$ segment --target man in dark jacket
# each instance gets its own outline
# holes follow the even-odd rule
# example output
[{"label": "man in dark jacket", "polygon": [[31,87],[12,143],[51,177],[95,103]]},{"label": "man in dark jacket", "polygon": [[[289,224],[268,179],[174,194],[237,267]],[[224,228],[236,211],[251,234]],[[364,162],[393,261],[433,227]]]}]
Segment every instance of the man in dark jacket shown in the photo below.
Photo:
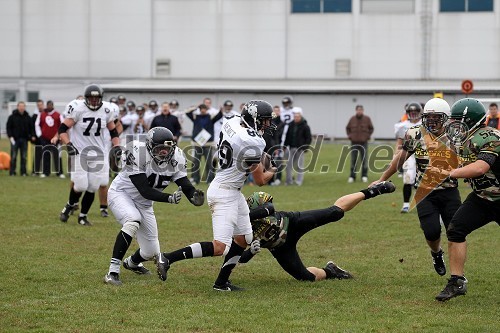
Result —
[{"label": "man in dark jacket", "polygon": [[312,141],[310,128],[306,121],[302,116],[302,110],[299,108],[295,108],[293,112],[293,120],[289,125],[284,144],[287,149],[288,155],[288,159],[286,167],[286,185],[293,185],[293,171],[296,170],[297,176],[294,184],[301,186],[303,182],[304,172],[304,153]]},{"label": "man in dark jacket", "polygon": [[351,163],[350,176],[348,180],[349,184],[355,181],[356,175],[355,173],[358,155],[359,154],[362,164],[362,181],[367,183],[368,179],[367,177],[368,169],[366,154],[368,147],[368,142],[374,129],[370,118],[364,114],[364,109],[362,105],[356,105],[356,114],[352,116],[347,125],[346,130],[348,137],[351,142]]},{"label": "man in dark jacket", "polygon": [[[207,182],[210,183],[213,179],[215,175],[213,163],[212,162],[214,150],[214,140],[218,140],[220,138],[214,138],[214,123],[223,117],[221,112],[214,116],[209,113],[207,105],[202,104],[197,108],[191,108],[186,111],[186,116],[193,121],[193,125],[192,140],[194,153],[191,174],[194,185],[199,184],[201,180],[200,172],[201,159],[204,155],[206,163],[205,170],[207,174]],[[199,109],[199,112],[194,111]]]},{"label": "man in dark jacket", "polygon": [[16,175],[16,163],[18,150],[21,152],[20,170],[22,176],[27,176],[26,161],[28,145],[28,141],[36,142],[36,140],[34,128],[32,120],[28,113],[24,102],[18,102],[17,107],[8,118],[6,127],[8,136],[11,143],[11,155],[10,174],[11,176]]},{"label": "man in dark jacket", "polygon": [[151,128],[158,127],[164,127],[170,130],[173,134],[176,141],[177,141],[181,134],[181,126],[177,117],[171,114],[170,107],[169,103],[165,102],[162,105],[162,110],[161,114],[157,116],[153,119],[151,124]]}]

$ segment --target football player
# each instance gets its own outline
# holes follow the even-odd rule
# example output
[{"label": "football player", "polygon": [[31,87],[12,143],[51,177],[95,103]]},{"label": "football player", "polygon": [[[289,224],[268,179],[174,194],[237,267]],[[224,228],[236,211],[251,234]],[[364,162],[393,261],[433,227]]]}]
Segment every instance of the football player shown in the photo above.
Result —
[{"label": "football player", "polygon": [[308,281],[318,281],[326,279],[350,279],[354,277],[348,272],[342,269],[330,260],[324,268],[310,267],[305,267],[297,251],[297,243],[304,234],[316,228],[332,222],[336,222],[343,218],[344,213],[352,209],[363,200],[369,199],[382,194],[394,192],[395,186],[390,182],[381,182],[359,192],[343,196],[336,201],[333,206],[327,208],[300,212],[292,212],[276,211],[272,203],[273,198],[270,194],[263,192],[255,192],[246,199],[250,210],[250,217],[253,233],[253,240],[249,249],[244,251],[238,262],[246,263],[263,248],[267,248],[285,271],[297,280]]},{"label": "football player", "polygon": [[[109,207],[122,227],[116,238],[108,272],[103,279],[106,284],[121,285],[120,275],[120,266],[123,260],[123,267],[138,274],[151,274],[142,263],[153,258],[160,250],[156,220],[153,208],[153,201],[164,202],[178,205],[183,192],[193,205],[200,206],[204,204],[204,195],[203,191],[195,189],[187,177],[185,155],[177,146],[171,131],[163,127],[155,127],[148,131],[145,144],[137,139],[128,144],[122,160],[124,165],[123,169],[113,181],[108,192]],[[134,236],[140,247],[132,256],[122,260]],[[180,188],[171,194],[162,192],[173,180]]]},{"label": "football player", "polygon": [[430,171],[429,167],[436,167],[457,166],[458,162],[455,154],[451,149],[445,131],[445,125],[450,115],[450,105],[442,98],[433,98],[425,104],[422,117],[422,124],[411,127],[407,130],[402,143],[402,149],[396,154],[389,167],[375,183],[388,180],[410,158],[414,156],[416,163],[416,181],[417,191],[415,199],[418,216],[426,241],[430,249],[435,271],[442,276],[446,274],[446,268],[443,256],[444,252],[441,247],[441,219],[446,230],[451,220],[461,203],[457,179],[442,177]]},{"label": "football player", "polygon": [[[66,145],[72,168],[71,177],[73,184],[70,191],[69,200],[60,214],[60,221],[66,222],[83,192],[82,205],[78,220],[78,224],[86,226],[92,225],[87,218],[87,214],[94,200],[95,192],[101,184],[109,180],[109,170],[108,147],[104,131],[109,130],[114,152],[119,148],[119,135],[114,122],[116,115],[114,110],[117,105],[103,101],[103,90],[99,85],[91,84],[85,88],[84,100],[73,100],[66,108],[64,121],[60,126],[58,131],[61,142]],[[67,131],[71,128],[71,138]]]},{"label": "football player", "polygon": [[212,221],[214,240],[210,242],[199,242],[169,253],[159,253],[155,260],[157,265],[157,272],[160,279],[165,281],[170,264],[180,260],[211,256],[225,256],[224,261],[213,287],[216,291],[237,291],[243,289],[229,282],[229,277],[243,252],[253,239],[248,207],[244,196],[240,191],[249,173],[253,175],[255,183],[260,186],[267,184],[277,170],[273,167],[265,167],[261,160],[265,146],[265,142],[261,135],[266,131],[273,132],[275,128],[272,123],[273,113],[272,107],[268,102],[260,100],[253,100],[246,103],[240,116],[235,116],[227,120],[222,127],[219,139],[218,148],[219,166],[214,179],[207,190],[208,202],[212,215]]},{"label": "football player", "polygon": [[446,286],[435,298],[439,301],[445,301],[457,296],[465,295],[467,291],[467,280],[464,275],[464,267],[466,259],[467,248],[466,237],[475,230],[484,226],[490,222],[496,221],[500,225],[500,130],[485,126],[486,110],[480,101],[470,98],[464,98],[452,105],[450,120],[446,130],[450,140],[454,145],[460,161],[460,167],[451,169],[435,168],[437,172],[442,172],[445,176],[453,178],[463,178],[470,184],[473,191],[469,194],[452,219],[447,230],[448,246],[451,276]]},{"label": "football player", "polygon": [[[407,130],[411,127],[416,126],[421,124],[421,115],[422,107],[420,103],[414,102],[410,102],[405,105],[405,111],[408,119],[395,125],[397,142],[396,145],[396,154],[398,154],[402,148],[402,144]],[[414,185],[416,177],[416,163],[415,158],[412,154],[403,165],[403,206],[400,213],[407,213],[409,212],[412,187]]]}]

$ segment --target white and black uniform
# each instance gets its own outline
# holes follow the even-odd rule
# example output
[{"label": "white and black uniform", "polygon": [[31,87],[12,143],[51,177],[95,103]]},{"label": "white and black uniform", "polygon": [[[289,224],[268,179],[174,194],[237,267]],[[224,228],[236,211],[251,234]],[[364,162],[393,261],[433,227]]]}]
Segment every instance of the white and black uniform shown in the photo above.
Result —
[{"label": "white and black uniform", "polygon": [[223,123],[225,122],[227,118],[230,118],[234,116],[238,116],[239,114],[238,112],[234,110],[231,110],[227,112],[225,111],[222,112],[223,117],[215,122],[214,125],[214,138],[216,141],[218,137],[219,138]]},{"label": "white and black uniform", "polygon": [[280,109],[280,120],[285,124],[283,128],[283,132],[281,138],[280,145],[284,147],[284,143],[288,129],[289,125],[289,123],[293,121],[294,116],[293,114],[296,108],[295,107],[289,108],[285,108],[281,106]]},{"label": "white and black uniform", "polygon": [[252,235],[252,230],[249,217],[249,209],[244,196],[240,191],[248,175],[250,164],[259,163],[265,147],[265,140],[252,129],[240,126],[241,119],[238,115],[228,119],[223,124],[218,145],[219,168],[207,191],[207,200],[212,213],[214,239],[223,243],[229,248],[234,235]]},{"label": "white and black uniform", "polygon": [[[403,165],[403,183],[405,184],[414,185],[416,178],[416,163],[415,156],[411,155],[405,162]],[[414,126],[422,125],[420,119],[417,123],[413,123],[407,119],[404,122],[398,123],[395,126],[396,138],[404,141],[407,130]]]},{"label": "white and black uniform", "polygon": [[74,183],[74,190],[77,192],[83,192],[87,191],[93,193],[99,188],[100,184],[107,183],[109,178],[109,146],[107,141],[111,142],[107,125],[115,120],[115,106],[108,102],[104,102],[98,110],[94,111],[88,108],[83,100],[74,100],[66,106],[64,117],[71,119],[76,123],[69,134],[72,145],[78,150],[79,154],[71,157],[71,179]]},{"label": "white and black uniform", "polygon": [[130,178],[141,174],[145,174],[149,184],[154,190],[161,192],[168,186],[171,181],[176,181],[182,178],[187,178],[186,165],[186,159],[184,154],[180,148],[176,147],[175,152],[172,158],[169,162],[158,165],[148,152],[145,143],[135,140],[128,144],[123,154],[122,162],[124,166],[122,170],[111,184],[108,193],[108,204],[119,224],[123,225],[128,222],[139,223],[139,227],[135,236],[139,244],[142,257],[147,260],[151,259],[160,249],[158,238],[158,230],[153,208],[153,200],[144,198],[137,187]]}]

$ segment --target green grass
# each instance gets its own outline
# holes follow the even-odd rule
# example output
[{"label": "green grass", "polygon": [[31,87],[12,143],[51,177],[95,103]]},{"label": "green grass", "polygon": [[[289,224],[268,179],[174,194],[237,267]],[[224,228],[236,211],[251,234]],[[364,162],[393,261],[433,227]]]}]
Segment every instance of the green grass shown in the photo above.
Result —
[{"label": "green grass", "polygon": [[[0,257],[2,261],[0,272],[0,332],[13,332],[247,332],[496,332],[500,330],[497,311],[500,306],[498,225],[492,223],[470,235],[466,274],[469,280],[469,294],[443,304],[434,301],[434,296],[445,286],[446,278],[438,276],[433,270],[429,253],[415,211],[405,216],[399,213],[401,198],[401,180],[395,177],[396,193],[363,202],[341,220],[310,232],[299,243],[299,250],[305,265],[322,267],[329,259],[355,274],[356,280],[309,283],[295,281],[280,268],[266,249],[250,262],[234,269],[232,281],[248,289],[241,293],[217,293],[210,290],[221,263],[221,258],[204,258],[176,263],[170,268],[168,281],[163,283],[154,276],[138,276],[128,271],[122,272],[123,287],[104,285],[102,278],[107,271],[114,241],[119,228],[113,217],[99,218],[97,200],[88,218],[95,224],[90,228],[78,226],[74,216],[66,224],[59,222],[58,215],[68,197],[69,181],[55,178],[9,177],[7,171],[0,171]],[[318,164],[331,165],[329,173],[307,173],[303,187],[265,187],[275,198],[275,206],[281,210],[301,210],[327,207],[342,195],[361,189],[362,183],[347,184],[347,173],[334,173],[341,146],[330,144],[322,148]],[[195,207],[184,201],[179,205],[155,204],[162,249],[167,251],[199,241],[212,239],[211,219],[207,206]],[[245,186],[243,193],[248,196],[256,187]],[[8,143],[2,139],[0,149],[6,151]],[[462,199],[467,193],[466,186],[462,185]],[[154,269],[153,263],[145,263],[148,268]],[[129,252],[136,250],[135,241]]]}]

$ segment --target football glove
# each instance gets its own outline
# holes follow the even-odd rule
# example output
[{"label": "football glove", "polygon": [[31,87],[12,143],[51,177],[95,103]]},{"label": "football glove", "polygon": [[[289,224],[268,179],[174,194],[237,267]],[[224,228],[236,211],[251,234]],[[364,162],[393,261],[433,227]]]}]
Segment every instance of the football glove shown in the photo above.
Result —
[{"label": "football glove", "polygon": [[68,155],[70,156],[74,156],[79,154],[79,152],[76,147],[75,148],[71,142],[68,142],[66,146]]},{"label": "football glove", "polygon": [[204,204],[204,200],[205,198],[203,190],[199,189],[196,189],[193,194],[192,198],[190,198],[190,202],[194,205],[197,206],[201,206]]},{"label": "football glove", "polygon": [[174,204],[178,204],[180,201],[182,197],[182,188],[183,187],[179,186],[178,190],[172,193],[168,199],[168,203]]},{"label": "football glove", "polygon": [[260,240],[258,239],[254,239],[250,245],[250,253],[251,251],[252,255],[255,255],[260,252],[261,249],[260,244]]}]

